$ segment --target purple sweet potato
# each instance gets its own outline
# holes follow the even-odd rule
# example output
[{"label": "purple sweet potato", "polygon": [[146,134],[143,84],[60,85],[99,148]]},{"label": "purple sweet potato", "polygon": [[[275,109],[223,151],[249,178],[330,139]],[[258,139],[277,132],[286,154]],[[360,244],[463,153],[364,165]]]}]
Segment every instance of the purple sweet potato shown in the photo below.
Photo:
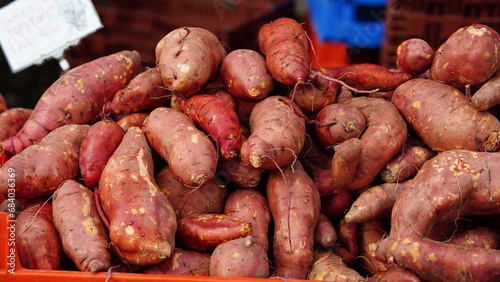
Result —
[{"label": "purple sweet potato", "polygon": [[53,223],[52,210],[52,205],[51,201],[45,201],[45,199],[38,199],[29,206],[17,216],[15,229],[16,235],[16,246],[22,267],[29,269],[52,270],[59,270],[61,267],[61,243]]},{"label": "purple sweet potato", "polygon": [[221,80],[224,86],[232,95],[238,99],[246,101],[258,101],[263,99],[269,95],[274,89],[274,80],[267,68],[265,59],[262,55],[255,51],[250,49],[238,49],[229,53],[224,59],[221,66],[220,73]]},{"label": "purple sweet potato", "polygon": [[60,127],[51,132],[38,143],[30,146],[17,155],[12,156],[4,165],[0,167],[0,193],[6,197],[9,192],[9,184],[15,179],[15,195],[19,198],[29,198],[33,199],[42,196],[51,195],[58,186],[64,181],[68,179],[76,179],[79,174],[79,166],[78,162],[80,146],[90,127],[89,125],[79,125],[73,124]]},{"label": "purple sweet potato", "polygon": [[197,27],[182,27],[173,30],[163,37],[158,43],[155,50],[156,64],[162,76],[164,85],[169,91],[182,97],[186,98],[198,92],[209,82],[215,79],[219,74],[220,67],[224,58],[227,54],[226,50],[217,37],[211,32],[203,28]]},{"label": "purple sweet potato", "polygon": [[197,128],[193,120],[185,114],[171,108],[159,107],[152,111],[144,123],[143,129],[150,145],[162,158],[166,160],[170,168],[171,172],[178,181],[189,187],[199,187],[209,182],[214,177],[217,167],[217,152],[215,147],[210,138]]},{"label": "purple sweet potato", "polygon": [[111,120],[101,120],[91,126],[82,142],[79,153],[79,166],[81,174],[84,180],[85,186],[92,189],[98,182],[104,167],[107,163],[109,159],[119,145],[124,135],[124,130],[115,122]]},{"label": "purple sweet potato", "polygon": [[92,191],[74,180],[66,180],[55,192],[52,199],[52,207],[53,223],[59,235],[63,250],[66,254],[75,264],[80,271],[91,272],[96,272],[107,271],[110,266],[111,256],[109,248],[109,238],[107,229],[104,226],[98,213]]},{"label": "purple sweet potato", "polygon": [[116,92],[112,100],[105,104],[105,111],[114,114],[129,114],[142,111],[155,109],[154,108],[167,105],[170,99],[170,93],[163,84],[163,80],[161,75],[157,68],[147,68],[132,78],[126,87]]},{"label": "purple sweet potato", "polygon": [[127,263],[143,266],[151,265],[161,262],[171,256],[175,247],[175,235],[177,228],[177,222],[175,213],[165,194],[160,189],[154,180],[153,169],[153,161],[151,150],[143,133],[138,127],[131,127],[125,134],[122,141],[109,160],[102,173],[99,183],[99,198],[106,217],[109,221],[109,230],[110,238],[116,254]]},{"label": "purple sweet potato", "polygon": [[259,244],[253,240],[253,236],[249,235],[244,237],[227,241],[218,245],[212,253],[210,261],[210,276],[217,277],[241,277],[264,278],[268,278],[270,271],[270,264],[266,250]]},{"label": "purple sweet potato", "polygon": [[12,155],[19,153],[27,147],[38,142],[50,132],[59,127],[69,124],[82,124],[93,123],[100,117],[105,103],[113,98],[115,93],[126,86],[132,77],[138,73],[141,66],[141,58],[139,53],[135,51],[122,51],[117,53],[99,58],[74,68],[68,71],[51,85],[43,94],[34,108],[31,116],[20,131],[14,136],[3,141],[2,146],[6,153]]}]

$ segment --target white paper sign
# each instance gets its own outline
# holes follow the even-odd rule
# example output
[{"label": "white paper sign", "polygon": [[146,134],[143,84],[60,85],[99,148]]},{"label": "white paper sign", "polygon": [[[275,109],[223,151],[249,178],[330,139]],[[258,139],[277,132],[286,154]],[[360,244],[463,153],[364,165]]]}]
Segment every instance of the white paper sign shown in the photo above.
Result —
[{"label": "white paper sign", "polygon": [[34,64],[39,64],[50,58],[63,59],[64,50],[73,45],[77,45],[80,39],[103,27],[91,0],[16,0],[0,9],[0,43],[11,69],[14,73],[22,70]]}]

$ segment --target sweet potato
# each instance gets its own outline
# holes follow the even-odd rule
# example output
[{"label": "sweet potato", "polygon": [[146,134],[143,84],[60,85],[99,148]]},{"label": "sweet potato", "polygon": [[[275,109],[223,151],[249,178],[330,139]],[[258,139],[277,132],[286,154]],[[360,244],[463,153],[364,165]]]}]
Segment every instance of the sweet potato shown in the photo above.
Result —
[{"label": "sweet potato", "polygon": [[385,218],[389,217],[394,204],[401,193],[411,186],[411,179],[404,182],[390,183],[385,183],[371,187],[362,192],[355,200],[345,216],[345,219],[349,222],[363,222],[375,219]]},{"label": "sweet potato", "polygon": [[130,80],[126,87],[116,92],[116,93],[110,101],[105,104],[104,111],[114,114],[129,114],[142,111],[149,110],[162,106],[167,106],[170,99],[170,93],[163,84],[163,80],[157,68],[147,68]]},{"label": "sweet potato", "polygon": [[265,57],[267,67],[270,73],[278,82],[289,85],[294,85],[300,82],[305,82],[309,76],[310,63],[309,50],[309,41],[305,32],[301,25],[295,19],[283,17],[263,25],[258,32],[258,40],[259,46]]},{"label": "sweet potato", "polygon": [[405,146],[404,151],[396,156],[384,167],[380,173],[380,178],[385,182],[401,182],[406,180],[414,176],[425,162],[435,156],[435,152],[434,152],[423,146],[413,145],[415,146]]},{"label": "sweet potato", "polygon": [[110,267],[111,257],[109,247],[109,239],[108,232],[105,228],[98,213],[94,200],[94,195],[88,188],[73,180],[67,180],[54,192],[52,200],[52,209],[53,223],[59,235],[61,241],[62,249],[73,262],[80,271],[96,272],[105,271]]},{"label": "sweet potato", "polygon": [[381,240],[387,236],[390,228],[388,222],[378,219],[362,222],[359,226],[359,234],[358,238],[359,250],[359,255],[356,259],[356,266],[359,271],[363,274],[367,276],[372,276],[377,274],[388,270],[388,267],[383,263],[375,259],[371,254],[370,245],[376,243]]},{"label": "sweet potato", "polygon": [[[500,104],[500,71],[498,71],[480,87],[470,98],[470,104],[479,111],[484,111],[489,109],[495,106]],[[467,90],[466,93],[467,96]]]},{"label": "sweet potato", "polygon": [[345,264],[350,267],[353,267],[360,253],[360,249],[358,243],[358,239],[360,231],[360,226],[358,223],[348,222],[343,217],[337,222],[336,229],[338,236],[338,244],[332,248],[332,252],[340,256]]},{"label": "sweet potato", "polygon": [[241,147],[241,158],[243,162],[255,168],[264,169],[271,169],[284,166],[296,160],[298,155],[304,146],[306,125],[304,118],[297,113],[301,113],[300,109],[288,98],[281,96],[269,96],[255,105],[250,116],[250,126],[251,134]]},{"label": "sweet potato", "polygon": [[224,214],[194,214],[181,218],[178,222],[177,238],[179,242],[188,248],[200,251],[213,251],[215,247],[224,242],[246,236],[250,234],[252,229],[252,225],[251,222],[238,218]]},{"label": "sweet potato", "polygon": [[351,206],[355,198],[354,191],[348,191],[341,189],[336,193],[322,197],[321,202],[321,210],[330,220],[335,221],[343,218]]},{"label": "sweet potato", "polygon": [[223,211],[226,199],[229,193],[227,187],[219,184],[212,180],[208,183],[196,189],[191,188],[184,185],[174,178],[169,167],[167,166],[159,171],[155,176],[155,180],[157,184],[167,197],[175,212],[177,220],[193,214],[208,213],[222,213]]},{"label": "sweet potato", "polygon": [[92,189],[98,182],[104,167],[107,163],[109,159],[119,145],[123,138],[124,134],[124,130],[115,122],[111,120],[101,120],[91,126],[81,144],[79,152],[79,166],[81,174],[84,180],[85,186]]},{"label": "sweet potato", "polygon": [[337,241],[337,233],[333,224],[331,220],[324,214],[320,213],[317,224],[315,228],[314,236],[316,245],[326,249],[334,246]]},{"label": "sweet potato", "polygon": [[13,220],[16,219],[17,215],[25,209],[30,203],[30,201],[26,199],[12,198],[8,198],[4,199],[0,204],[0,212],[3,212],[8,214],[9,216],[9,220]]},{"label": "sweet potato", "polygon": [[152,111],[149,116],[145,121],[143,127],[144,132],[150,145],[162,158],[166,160],[170,168],[171,172],[178,181],[189,187],[199,187],[209,182],[215,174],[217,167],[217,152],[214,145],[210,139],[196,127],[192,119],[184,113],[169,108],[159,107]]},{"label": "sweet potato", "polygon": [[220,158],[218,161],[217,175],[220,177],[224,177],[230,182],[234,184],[238,187],[247,188],[255,188],[260,182],[262,178],[262,170],[256,169],[249,167],[242,162],[241,158],[237,157],[232,159]]},{"label": "sweet potato", "polygon": [[123,51],[102,57],[81,65],[70,70],[53,83],[43,94],[35,106],[31,116],[16,135],[2,142],[2,146],[5,152],[12,155],[19,153],[27,147],[38,142],[50,132],[59,127],[69,124],[82,124],[93,123],[99,118],[105,103],[113,98],[115,93],[126,86],[132,77],[138,73],[141,65],[141,58],[139,53],[135,51]]},{"label": "sweet potato", "polygon": [[417,75],[421,74],[427,70],[430,66],[432,62],[434,55],[434,51],[427,41],[421,38],[409,38],[400,43],[397,48],[396,53],[396,64],[399,69],[413,75]]},{"label": "sweet potato", "polygon": [[181,106],[184,112],[198,125],[214,139],[221,152],[223,158],[230,159],[238,156],[242,141],[239,120],[237,114],[233,109],[230,104],[223,99],[210,94],[199,94],[190,97],[184,101],[181,101]]},{"label": "sweet potato", "polygon": [[209,270],[211,254],[209,253],[191,250],[176,248],[171,256],[166,260],[155,265],[146,267],[143,272],[145,274],[159,274],[176,275],[209,276],[210,274]]},{"label": "sweet potato", "polygon": [[234,112],[238,113],[239,103],[237,98],[230,93],[227,89],[222,86],[221,87],[207,88],[202,89],[203,93],[213,95],[226,101]]},{"label": "sweet potato", "polygon": [[[304,168],[310,177],[315,178],[315,171],[328,170],[327,174],[331,174],[331,160],[333,156],[333,152],[330,151],[321,146],[314,136],[308,135],[305,140],[305,143],[301,152],[299,155],[299,159],[301,162]],[[319,186],[318,187],[319,192],[320,190],[320,194],[324,194],[327,192],[321,190]]]},{"label": "sweet potato", "polygon": [[318,83],[313,80],[309,80],[307,83],[298,85],[288,93],[284,93],[284,96],[289,96],[297,105],[301,109],[304,114],[308,115],[312,115],[317,113],[327,106],[335,102],[338,90],[338,87],[326,87]]},{"label": "sweet potato", "polygon": [[366,90],[371,91],[375,90],[382,91],[390,91],[396,89],[399,85],[411,79],[412,75],[406,72],[389,70],[377,64],[367,63],[359,63],[338,67],[325,68],[325,76],[318,76],[319,72],[315,72],[310,75],[323,82],[329,78],[337,79],[343,82],[349,86],[357,90]]},{"label": "sweet potato", "polygon": [[4,95],[1,92],[0,95],[0,113],[8,109],[9,108],[5,99]]},{"label": "sweet potato", "polygon": [[452,244],[435,241],[419,236],[409,236],[393,237],[391,236],[377,243],[373,248],[374,253],[379,260],[394,263],[401,267],[406,267],[414,271],[419,277],[428,281],[497,281],[500,277],[500,250],[497,250],[459,246]]},{"label": "sweet potato", "polygon": [[308,269],[312,264],[314,243],[314,231],[317,224],[320,212],[320,197],[316,187],[312,179],[307,175],[300,162],[296,161],[293,165],[288,165],[279,169],[271,170],[266,187],[269,204],[274,224],[273,251],[275,264],[272,276],[287,279],[305,279],[307,275]]},{"label": "sweet potato", "polygon": [[342,258],[335,254],[325,250],[320,250],[315,254],[311,269],[307,277],[307,280],[322,281],[365,281],[365,278],[362,276],[355,270],[349,267],[343,262]]},{"label": "sweet potato", "polygon": [[366,281],[371,282],[391,282],[395,281],[414,282],[421,282],[421,279],[412,271],[408,269],[397,268],[393,268],[391,269],[386,271],[380,272],[368,278]]},{"label": "sweet potato", "polygon": [[252,226],[252,230],[250,233],[254,242],[262,246],[262,247],[267,252],[269,245],[269,240],[268,236],[269,232],[269,227],[271,220],[271,215],[268,200],[258,191],[254,189],[237,189],[228,196],[224,209],[224,214],[238,218],[250,222]]},{"label": "sweet potato", "polygon": [[18,107],[6,109],[0,112],[0,141],[2,141],[16,135],[20,131],[24,124],[30,117],[33,111],[32,109]]},{"label": "sweet potato", "polygon": [[454,87],[433,80],[416,78],[405,83],[396,89],[392,98],[392,102],[413,130],[429,149],[437,152],[454,149],[463,149],[475,151],[498,151],[500,139],[500,122],[495,116],[486,111],[480,112],[471,106],[462,92]]},{"label": "sweet potato", "polygon": [[166,196],[161,191],[154,180],[153,171],[153,161],[150,148],[142,131],[137,127],[131,127],[125,134],[122,141],[109,160],[102,173],[99,183],[99,197],[104,212],[109,222],[109,229],[110,239],[118,256],[128,263],[143,266],[155,264],[167,259],[172,254],[175,247],[175,235],[177,228],[177,223],[175,213]]},{"label": "sweet potato", "polygon": [[134,126],[142,128],[143,125],[145,120],[149,115],[149,113],[147,112],[141,112],[137,113],[133,113],[125,116],[117,120],[116,123],[121,127],[122,127],[123,131],[127,131],[130,127],[134,127]]},{"label": "sweet potato", "polygon": [[335,103],[326,106],[318,113],[315,119],[317,122],[314,127],[314,133],[319,143],[324,147],[333,150],[333,146],[351,138],[360,138],[362,132],[365,128],[366,124],[366,120],[361,111],[356,107],[346,104]]},{"label": "sweet potato", "polygon": [[242,277],[265,278],[269,278],[270,266],[267,253],[261,245],[254,241],[252,236],[251,235],[244,237],[230,240],[220,244],[216,247],[212,253],[210,261],[210,276],[217,277]]},{"label": "sweet potato", "polygon": [[[89,125],[79,125],[74,124],[62,126],[56,129],[43,138],[39,143],[32,145],[24,150],[19,154],[12,156],[4,165],[0,167],[0,193],[7,198],[7,194],[11,192],[15,188],[15,196],[19,198],[29,198],[33,199],[42,196],[51,195],[58,186],[64,181],[68,179],[76,179],[79,174],[79,168],[78,161],[80,146],[90,127]],[[15,180],[15,187],[8,187]]]},{"label": "sweet potato", "polygon": [[39,199],[30,205],[17,216],[15,225],[16,239],[16,246],[22,267],[29,269],[52,270],[59,270],[61,267],[61,243],[56,230],[53,224],[52,211],[52,203],[43,199]]},{"label": "sweet potato", "polygon": [[452,244],[458,245],[466,247],[482,248],[489,249],[498,249],[500,242],[500,234],[493,229],[479,226],[480,227],[464,231],[454,236],[445,242]]},{"label": "sweet potato", "polygon": [[473,87],[484,82],[492,76],[500,66],[500,36],[497,31],[484,24],[475,23],[460,28],[450,35],[444,43],[436,51],[430,67],[430,75],[432,79],[452,86],[463,91],[466,85]]},{"label": "sweet potato", "polygon": [[220,74],[221,80],[224,86],[232,95],[238,99],[246,101],[258,101],[268,96],[274,89],[274,80],[267,68],[265,59],[262,55],[255,51],[250,49],[236,49],[228,54],[223,61],[220,70]]},{"label": "sweet potato", "polygon": [[[408,130],[405,121],[394,106],[389,102],[381,98],[355,97],[343,103],[360,109],[365,118],[367,123],[367,127],[358,142],[353,138],[347,140],[342,143],[335,146],[335,153],[332,160],[332,171],[336,184],[343,189],[349,190],[353,191],[368,187],[387,163],[397,154],[400,152],[407,139]],[[352,147],[356,151],[351,151]],[[354,171],[350,170],[355,167]],[[347,169],[342,170],[343,167]]]},{"label": "sweet potato", "polygon": [[155,49],[156,63],[163,79],[163,84],[169,91],[182,97],[186,98],[198,92],[209,82],[217,77],[223,60],[227,53],[224,47],[213,33],[203,28],[197,27],[182,27],[173,30],[163,37],[157,44]]}]

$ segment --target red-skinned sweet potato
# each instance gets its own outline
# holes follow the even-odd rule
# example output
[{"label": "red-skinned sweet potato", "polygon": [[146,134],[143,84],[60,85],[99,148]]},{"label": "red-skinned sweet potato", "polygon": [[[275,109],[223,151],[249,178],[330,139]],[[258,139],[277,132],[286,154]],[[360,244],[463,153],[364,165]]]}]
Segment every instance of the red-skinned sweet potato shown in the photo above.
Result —
[{"label": "red-skinned sweet potato", "polygon": [[267,68],[265,59],[262,55],[255,51],[250,49],[236,49],[228,54],[224,59],[221,66],[220,73],[221,80],[224,86],[232,95],[238,99],[246,101],[258,101],[263,99],[269,95],[274,89],[274,80]]},{"label": "red-skinned sweet potato", "polygon": [[219,74],[219,70],[223,60],[227,53],[224,47],[213,33],[203,28],[197,27],[182,27],[173,30],[163,37],[158,43],[155,50],[156,64],[162,76],[164,85],[169,91],[182,97],[186,98],[198,92],[209,82],[215,79]]},{"label": "red-skinned sweet potato", "polygon": [[[498,71],[489,79],[476,91],[474,93],[470,98],[469,103],[475,108],[479,111],[485,111],[497,105],[500,105],[500,71]],[[467,89],[466,94],[467,96]]]},{"label": "red-skinned sweet potato", "polygon": [[258,42],[261,50],[265,56],[267,68],[272,76],[281,83],[289,85],[294,85],[300,82],[306,82],[308,78],[310,66],[309,47],[309,41],[305,32],[301,25],[295,19],[283,17],[263,25],[260,29],[258,35]]},{"label": "red-skinned sweet potato", "polygon": [[396,156],[384,167],[380,173],[380,178],[385,182],[402,182],[416,175],[416,174],[423,164],[430,159],[435,156],[435,152],[434,152],[423,146],[415,145],[411,146],[405,146],[404,151],[400,154]]},{"label": "red-skinned sweet potato", "polygon": [[308,280],[323,281],[365,281],[365,278],[362,276],[355,270],[349,267],[343,262],[342,258],[337,255],[326,250],[321,250],[315,253],[314,260],[312,264],[311,269],[307,277]]},{"label": "red-skinned sweet potato", "polygon": [[61,267],[61,243],[56,230],[53,224],[52,217],[52,203],[41,198],[31,204],[17,216],[15,228],[16,236],[16,247],[22,267],[29,269],[52,270],[59,270]]},{"label": "red-skinned sweet potato", "polygon": [[[383,168],[394,156],[400,152],[407,139],[408,130],[405,121],[398,111],[396,107],[389,102],[380,98],[356,97],[349,100],[344,103],[355,107],[361,111],[365,118],[367,123],[367,127],[359,140],[352,138],[347,140],[342,143],[335,146],[335,153],[332,160],[332,171],[336,184],[343,189],[350,190],[359,190],[363,188],[367,188]],[[356,148],[351,152],[351,148]],[[354,172],[350,169],[355,168]]]},{"label": "red-skinned sweet potato", "polygon": [[317,115],[315,119],[317,122],[314,128],[314,134],[320,144],[324,147],[333,150],[334,145],[341,143],[346,140],[352,138],[360,138],[362,132],[365,128],[366,124],[366,120],[361,111],[356,107],[346,104],[335,103],[324,107]]},{"label": "red-skinned sweet potato", "polygon": [[209,270],[211,254],[210,253],[176,248],[171,256],[166,260],[155,265],[146,267],[143,272],[145,274],[159,274],[176,275],[209,276],[210,274]]},{"label": "red-skinned sweet potato", "polygon": [[219,158],[218,163],[217,173],[220,177],[224,177],[230,182],[234,184],[238,187],[247,188],[254,188],[260,183],[262,176],[262,170],[252,168],[246,165],[242,162],[241,158],[237,157],[232,159]]},{"label": "red-skinned sweet potato", "polygon": [[189,187],[199,187],[207,183],[214,177],[217,167],[217,152],[215,147],[211,140],[202,132],[196,127],[192,119],[184,113],[169,108],[159,107],[152,111],[144,123],[143,129],[150,145],[162,158],[166,160],[170,168],[171,172],[178,181]]},{"label": "red-skinned sweet potato", "polygon": [[130,127],[134,127],[134,126],[142,128],[143,125],[145,120],[149,115],[149,112],[142,112],[138,113],[133,113],[125,116],[115,121],[121,128],[122,126],[123,131],[127,131]]},{"label": "red-skinned sweet potato", "polygon": [[163,80],[161,75],[157,68],[147,68],[130,80],[126,87],[116,92],[116,93],[110,101],[105,104],[104,111],[114,114],[129,114],[142,111],[149,110],[162,106],[167,106],[170,99],[170,93],[163,84]]},{"label": "red-skinned sweet potato", "polygon": [[434,80],[415,78],[403,84],[394,91],[392,102],[413,130],[429,149],[437,152],[454,149],[463,149],[475,151],[498,151],[500,142],[500,122],[495,116],[486,111],[480,112],[469,104],[464,94],[459,90],[453,87]]},{"label": "red-skinned sweet potato", "polygon": [[297,113],[301,113],[300,109],[292,102],[288,98],[281,96],[269,96],[255,105],[250,116],[250,126],[251,134],[241,147],[241,158],[244,163],[259,169],[271,169],[284,166],[296,160],[305,143],[305,134],[306,128],[304,118]]},{"label": "red-skinned sweet potato", "polygon": [[266,250],[259,244],[253,240],[253,236],[249,235],[244,237],[231,240],[222,243],[217,246],[212,253],[210,261],[210,276],[217,277],[242,277],[265,278],[269,278],[270,266]]},{"label": "red-skinned sweet potato", "polygon": [[452,244],[458,245],[466,247],[482,248],[489,249],[498,249],[500,242],[500,233],[490,228],[479,226],[479,227],[472,229],[467,230],[457,234],[445,242]]},{"label": "red-skinned sweet potato", "polygon": [[224,214],[193,214],[180,219],[178,222],[177,238],[179,242],[188,248],[200,251],[213,251],[215,247],[224,242],[246,236],[250,234],[252,229],[252,224],[248,221]]},{"label": "red-skinned sweet potato", "polygon": [[66,180],[55,192],[52,199],[52,209],[53,223],[59,235],[63,251],[75,264],[80,271],[91,272],[99,272],[108,270],[110,266],[111,256],[109,248],[109,238],[107,229],[104,226],[98,213],[94,200],[94,196],[91,190],[84,186],[74,180]]},{"label": "red-skinned sweet potato", "polygon": [[199,94],[192,96],[185,100],[181,101],[181,106],[184,112],[198,125],[214,139],[221,152],[222,156],[227,159],[233,158],[239,155],[239,151],[241,147],[242,141],[239,120],[237,114],[233,109],[230,104],[223,99],[210,94]]},{"label": "red-skinned sweet potato", "polygon": [[463,91],[466,85],[473,87],[482,83],[488,79],[497,71],[500,66],[500,35],[492,28],[483,24],[475,23],[460,28],[450,35],[444,43],[436,51],[430,67],[430,75],[433,80],[439,81],[452,86]]},{"label": "red-skinned sweet potato", "polygon": [[337,95],[338,89],[337,85],[331,86],[325,86],[320,83],[313,80],[309,80],[304,84],[300,84],[295,87],[287,93],[283,93],[284,96],[289,96],[297,105],[301,109],[304,114],[308,115],[312,115],[317,113],[327,106],[331,104],[335,101]]},{"label": "red-skinned sweet potato", "polygon": [[380,272],[368,278],[366,281],[371,282],[391,282],[395,281],[416,282],[421,282],[421,279],[412,271],[408,269],[400,268],[392,268],[392,269],[385,271]]},{"label": "red-skinned sweet potato", "polygon": [[272,276],[287,279],[305,279],[313,260],[314,236],[314,231],[317,224],[320,212],[320,197],[313,180],[307,175],[300,162],[296,162],[292,165],[288,165],[279,169],[272,170],[270,174],[266,187],[269,204],[274,224],[273,250],[274,258],[274,270]]},{"label": "red-skinned sweet potato", "polygon": [[33,111],[32,109],[16,107],[17,108],[12,108],[6,109],[0,112],[0,141],[2,141],[16,135],[20,131],[24,124],[30,117]]},{"label": "red-skinned sweet potato", "polygon": [[496,249],[489,249],[458,246],[454,244],[445,243],[418,236],[408,236],[394,237],[390,236],[372,247],[375,256],[381,261],[387,261],[395,264],[400,267],[406,267],[414,271],[419,277],[428,281],[495,281],[500,279],[500,250]]},{"label": "red-skinned sweet potato", "polygon": [[377,274],[388,270],[388,266],[381,262],[375,259],[371,254],[370,245],[378,242],[387,236],[389,232],[390,227],[387,221],[377,219],[368,221],[359,224],[359,234],[358,238],[359,250],[359,255],[356,259],[356,266],[359,271],[363,274],[367,276],[372,276]]},{"label": "red-skinned sweet potato", "polygon": [[177,220],[193,214],[218,213],[222,213],[224,208],[225,202],[229,192],[227,187],[217,183],[213,180],[202,186],[195,189],[188,187],[184,185],[174,178],[169,167],[166,166],[157,173],[154,180],[167,197],[175,212]]},{"label": "red-skinned sweet potato", "polygon": [[250,234],[253,238],[252,240],[256,243],[262,246],[262,248],[267,252],[269,245],[269,228],[271,220],[271,215],[268,200],[258,191],[254,189],[237,189],[228,196],[224,210],[224,214],[245,220],[252,224],[252,230]]},{"label": "red-skinned sweet potato", "polygon": [[137,127],[131,127],[125,134],[122,141],[109,160],[102,173],[99,183],[99,198],[106,217],[109,221],[109,229],[110,239],[117,255],[123,260],[131,264],[143,266],[155,264],[167,259],[172,253],[175,247],[175,235],[177,228],[177,222],[174,210],[166,197],[156,184],[153,174],[153,161],[150,148],[142,131]]},{"label": "red-skinned sweet potato", "polygon": [[15,195],[19,198],[29,198],[33,199],[42,196],[51,195],[58,186],[64,181],[68,179],[76,179],[79,174],[79,168],[78,161],[80,146],[90,127],[89,125],[79,125],[74,124],[62,126],[56,129],[43,138],[39,143],[32,145],[24,150],[19,154],[12,156],[4,165],[0,167],[0,193],[6,197],[9,192],[9,184],[15,179]]},{"label": "red-skinned sweet potato", "polygon": [[208,87],[202,90],[204,92],[202,93],[213,95],[224,100],[229,104],[231,109],[233,109],[234,112],[238,113],[239,104],[238,99],[229,92],[228,93],[227,89],[221,86],[222,87],[218,87],[210,88]]},{"label": "red-skinned sweet potato", "polygon": [[321,247],[325,249],[333,247],[337,241],[337,233],[333,224],[331,220],[324,214],[320,213],[317,224],[315,228],[314,236],[316,245]]},{"label": "red-skinned sweet potato", "polygon": [[2,146],[5,152],[12,155],[19,153],[27,147],[38,142],[50,132],[59,127],[69,124],[80,124],[93,123],[99,118],[105,103],[113,98],[114,93],[126,86],[132,77],[138,73],[141,65],[141,58],[139,53],[135,51],[122,51],[117,53],[99,58],[74,68],[68,71],[51,85],[43,94],[34,108],[31,116],[20,131],[15,136],[3,141]]},{"label": "red-skinned sweet potato", "polygon": [[81,174],[84,180],[85,186],[91,189],[98,184],[98,182],[104,167],[122,140],[124,135],[124,129],[115,122],[111,120],[101,120],[91,126],[81,144],[79,152],[79,166]]},{"label": "red-skinned sweet potato", "polygon": [[434,55],[434,51],[427,41],[421,38],[410,38],[405,40],[398,45],[396,52],[396,64],[399,69],[413,75],[417,75],[421,74],[427,70],[430,66],[432,62]]},{"label": "red-skinned sweet potato", "polygon": [[338,244],[332,248],[332,252],[341,257],[344,263],[349,267],[353,267],[360,252],[358,241],[358,237],[360,232],[360,226],[358,223],[348,222],[343,217],[337,222],[336,229],[338,237]]},{"label": "red-skinned sweet potato", "polygon": [[321,210],[330,220],[335,221],[342,219],[351,206],[355,198],[354,191],[347,191],[342,189],[338,189],[338,192],[331,194],[327,196],[323,196],[321,200]]}]

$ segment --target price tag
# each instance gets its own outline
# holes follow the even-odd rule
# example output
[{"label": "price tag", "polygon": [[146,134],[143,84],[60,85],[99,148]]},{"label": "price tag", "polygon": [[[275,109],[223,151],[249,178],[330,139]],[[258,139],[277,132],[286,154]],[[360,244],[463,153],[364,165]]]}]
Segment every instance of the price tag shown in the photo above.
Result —
[{"label": "price tag", "polygon": [[103,27],[91,0],[16,0],[0,9],[0,44],[11,69],[15,73],[35,64],[40,64],[53,57],[60,60],[62,69],[66,64],[63,55],[66,48],[78,44],[80,39]]}]

